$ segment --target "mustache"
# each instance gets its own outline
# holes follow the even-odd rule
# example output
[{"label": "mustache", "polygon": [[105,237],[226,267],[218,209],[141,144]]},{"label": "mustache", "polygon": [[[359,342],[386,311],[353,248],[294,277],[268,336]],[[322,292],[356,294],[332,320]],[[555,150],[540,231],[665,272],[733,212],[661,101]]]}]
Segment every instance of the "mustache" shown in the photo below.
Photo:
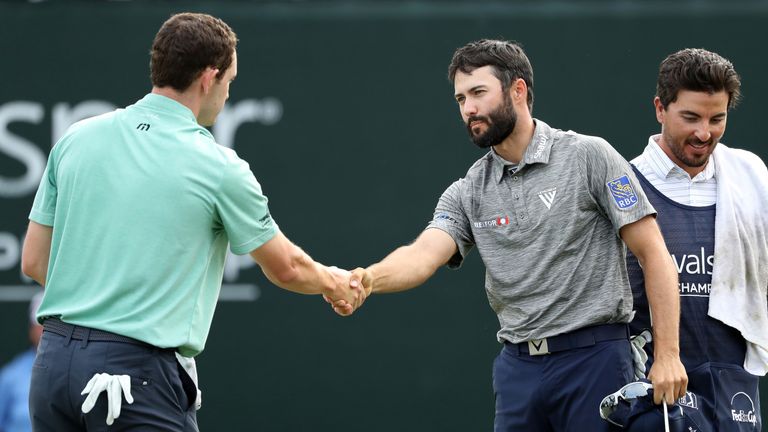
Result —
[{"label": "mustache", "polygon": [[694,145],[709,145],[713,144],[714,140],[715,139],[711,138],[710,139],[706,141],[702,141],[697,138],[687,138],[686,143]]},{"label": "mustache", "polygon": [[472,116],[468,118],[466,122],[466,126],[469,126],[472,122],[479,121],[486,122],[484,123],[489,124],[491,123],[488,117],[484,116]]}]

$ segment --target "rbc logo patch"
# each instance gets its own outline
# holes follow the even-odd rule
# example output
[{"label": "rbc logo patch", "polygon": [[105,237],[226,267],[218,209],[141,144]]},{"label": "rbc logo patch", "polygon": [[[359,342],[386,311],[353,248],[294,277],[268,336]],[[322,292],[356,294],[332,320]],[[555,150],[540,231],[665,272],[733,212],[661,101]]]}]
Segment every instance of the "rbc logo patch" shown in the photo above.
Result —
[{"label": "rbc logo patch", "polygon": [[606,183],[616,203],[620,209],[627,209],[637,204],[638,198],[629,180],[628,176],[624,175]]}]

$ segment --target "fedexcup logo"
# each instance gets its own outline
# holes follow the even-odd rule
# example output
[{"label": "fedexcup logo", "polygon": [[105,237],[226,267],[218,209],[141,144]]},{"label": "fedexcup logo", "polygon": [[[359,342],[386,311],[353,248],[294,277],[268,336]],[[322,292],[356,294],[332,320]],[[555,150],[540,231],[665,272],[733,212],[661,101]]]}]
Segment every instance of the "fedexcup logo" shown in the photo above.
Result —
[{"label": "fedexcup logo", "polygon": [[[741,423],[751,423],[754,427],[757,421],[754,403],[750,397],[745,392],[738,392],[731,398],[731,412],[733,421]],[[738,404],[738,408],[733,406]]]}]

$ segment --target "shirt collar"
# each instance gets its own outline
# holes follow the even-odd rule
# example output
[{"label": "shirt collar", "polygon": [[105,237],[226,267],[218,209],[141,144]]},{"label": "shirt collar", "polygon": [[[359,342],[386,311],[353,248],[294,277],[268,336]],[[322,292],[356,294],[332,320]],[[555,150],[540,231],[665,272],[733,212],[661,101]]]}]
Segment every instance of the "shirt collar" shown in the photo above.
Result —
[{"label": "shirt collar", "polygon": [[197,124],[197,120],[193,112],[188,107],[173,99],[154,93],[149,93],[136,103],[140,106],[146,106],[177,115],[193,121]]},{"label": "shirt collar", "polygon": [[[661,136],[659,133],[650,137],[644,153],[645,157],[652,161],[650,167],[659,178],[665,179],[676,174],[683,174],[690,178],[687,172],[670,159],[668,155],[662,149],[658,142]],[[710,157],[703,171],[694,177],[703,180],[708,180],[714,177],[715,171],[715,164],[714,159]]]},{"label": "shirt collar", "polygon": [[518,165],[506,160],[498,155],[492,147],[490,153],[493,160],[492,165],[493,175],[497,182],[501,181],[506,170],[511,166],[517,165],[519,170],[526,165],[537,163],[548,163],[549,157],[553,142],[552,135],[552,128],[544,122],[540,120],[534,119],[535,128],[533,136],[524,153],[523,158]]}]

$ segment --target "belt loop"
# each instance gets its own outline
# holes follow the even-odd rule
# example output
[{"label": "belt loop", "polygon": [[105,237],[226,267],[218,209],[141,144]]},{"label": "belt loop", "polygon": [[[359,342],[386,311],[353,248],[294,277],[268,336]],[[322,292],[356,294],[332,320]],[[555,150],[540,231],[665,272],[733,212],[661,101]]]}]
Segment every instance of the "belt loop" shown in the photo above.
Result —
[{"label": "belt loop", "polygon": [[81,341],[81,345],[81,349],[87,348],[86,347],[89,341],[91,330],[90,326],[83,329],[85,329],[85,333]]},{"label": "belt loop", "polygon": [[69,345],[71,341],[75,330],[75,326],[70,326],[69,330],[68,328],[68,333],[66,338],[64,344],[65,347]]}]

